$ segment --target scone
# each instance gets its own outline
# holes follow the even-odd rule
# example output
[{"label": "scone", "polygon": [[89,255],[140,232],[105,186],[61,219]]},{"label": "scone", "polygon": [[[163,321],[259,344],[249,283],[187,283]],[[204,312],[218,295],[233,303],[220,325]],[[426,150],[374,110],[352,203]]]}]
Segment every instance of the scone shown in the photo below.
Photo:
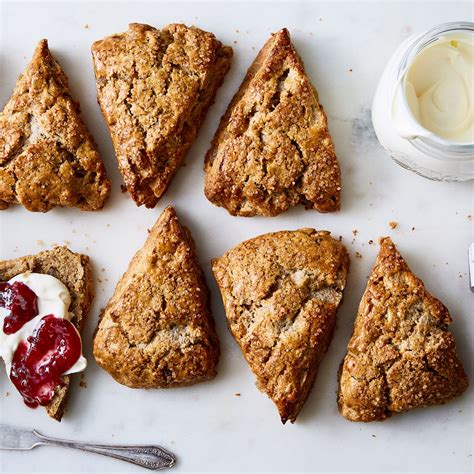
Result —
[{"label": "scone", "polygon": [[282,29],[271,36],[250,67],[242,84],[229,106],[221,121],[205,160],[205,194],[213,204],[226,208],[231,215],[250,216],[260,215],[275,216],[298,204],[323,212],[330,212],[339,210],[341,185],[339,165],[328,129],[326,116],[318,100],[317,92],[308,79],[301,60],[291,42],[288,30]]},{"label": "scone", "polygon": [[[72,317],[71,322],[79,332],[81,332],[93,298],[93,287],[91,267],[88,256],[72,252],[66,247],[58,247],[40,252],[40,253],[11,260],[0,261],[0,280],[4,282],[27,272],[50,275],[58,279],[69,290],[70,300],[69,311]],[[65,375],[62,379],[62,386],[57,387],[53,398],[45,407],[48,415],[58,421],[62,420],[70,388],[70,375]]]},{"label": "scone", "polygon": [[106,176],[105,169],[93,140],[80,116],[78,103],[71,98],[68,87],[68,79],[58,63],[49,52],[47,40],[41,40],[38,45],[31,61],[17,82],[11,98],[0,115],[0,209],[6,209],[12,203],[19,203],[31,211],[45,212],[56,206],[78,207],[82,210],[101,210],[110,192],[110,183]]},{"label": "scone", "polygon": [[126,272],[118,283],[114,294],[102,313],[94,339],[94,355],[97,362],[119,383],[134,388],[163,388],[189,385],[213,378],[216,374],[216,366],[219,355],[219,344],[209,306],[209,293],[201,270],[198,263],[193,240],[188,230],[180,224],[173,208],[168,206],[151,230],[143,247],[135,254]]},{"label": "scone", "polygon": [[294,230],[266,234],[241,243],[219,258],[212,261],[212,268],[221,293],[229,326],[256,378],[258,388],[269,396],[277,406],[283,424],[288,420],[294,422],[312,387],[321,361],[331,341],[336,321],[336,312],[342,298],[349,266],[349,257],[344,245],[331,237],[329,232],[310,229]]},{"label": "scone", "polygon": [[359,307],[351,340],[340,370],[338,400],[339,412],[349,420],[366,422],[385,419],[393,413],[404,412],[412,408],[442,404],[463,393],[469,384],[462,365],[457,356],[454,339],[448,328],[452,320],[445,306],[425,289],[422,281],[413,274],[391,240],[386,236],[380,240],[381,248]]},{"label": "scone", "polygon": [[153,208],[166,189],[195,139],[208,109],[214,101],[216,93],[230,67],[232,48],[223,45],[210,33],[180,24],[171,24],[160,30],[144,24],[130,24],[127,32],[110,36],[93,44],[92,49],[97,86],[98,100],[111,134],[119,167],[128,190],[137,205]]}]

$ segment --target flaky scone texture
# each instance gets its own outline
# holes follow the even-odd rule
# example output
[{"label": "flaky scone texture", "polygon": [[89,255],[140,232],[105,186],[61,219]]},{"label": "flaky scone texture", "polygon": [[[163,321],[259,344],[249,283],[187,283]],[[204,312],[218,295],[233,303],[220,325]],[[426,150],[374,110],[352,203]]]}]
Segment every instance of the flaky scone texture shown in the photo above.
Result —
[{"label": "flaky scone texture", "polygon": [[136,204],[154,207],[166,189],[195,139],[209,107],[214,101],[215,95],[229,68],[232,56],[232,48],[223,45],[210,33],[180,24],[171,24],[160,30],[144,24],[130,24],[127,32],[110,36],[93,44],[92,49],[97,86],[98,100],[111,134],[119,167],[126,186]]},{"label": "flaky scone texture", "polygon": [[269,396],[277,406],[283,423],[288,420],[294,422],[312,387],[321,361],[331,341],[336,320],[336,311],[341,301],[349,266],[349,256],[343,244],[330,237],[330,232],[310,229],[266,234],[241,243],[220,258],[213,260],[212,268],[221,293],[230,330],[238,343],[250,367],[256,376],[258,388]]},{"label": "flaky scone texture", "polygon": [[151,230],[143,248],[136,253],[101,316],[94,340],[94,354],[96,361],[120,383],[133,388],[163,388],[188,385],[213,378],[216,374],[216,366],[219,354],[219,344],[209,306],[209,293],[201,270],[198,263],[192,238],[188,230],[181,226],[172,207],[168,207]]},{"label": "flaky scone texture", "polygon": [[[67,288],[71,297],[71,302],[69,310],[73,316],[71,321],[81,333],[93,299],[93,286],[91,265],[88,256],[76,253],[63,246],[57,246],[50,250],[43,251],[35,255],[24,256],[16,259],[0,261],[0,281],[6,281],[21,273],[31,272],[51,275],[61,281]],[[45,407],[48,415],[56,420],[61,421],[65,410],[70,387],[70,375],[63,376],[63,386],[56,389],[56,393],[50,403]]]},{"label": "flaky scone texture", "polygon": [[0,115],[0,209],[6,209],[12,203],[19,203],[31,211],[45,212],[56,206],[78,207],[83,210],[101,210],[110,192],[110,183],[106,176],[105,169],[93,140],[80,116],[79,103],[74,101],[70,96],[67,77],[48,49],[47,40],[40,40],[31,61],[17,82],[11,98]]},{"label": "flaky scone texture", "polygon": [[250,67],[242,84],[229,106],[221,121],[205,160],[205,194],[212,203],[227,209],[230,214],[244,216],[274,216],[299,203],[324,213],[339,210],[341,183],[339,166],[323,109],[319,103],[317,93],[307,77],[302,62],[292,44],[287,29],[282,29],[271,36]]},{"label": "flaky scone texture", "polygon": [[393,413],[406,411],[413,408],[445,403],[463,393],[469,384],[462,365],[457,356],[454,338],[447,328],[452,320],[445,306],[425,289],[423,282],[413,274],[391,240],[387,237],[380,239],[380,251],[359,307],[347,353],[341,366],[338,398],[339,412],[350,421],[365,421],[384,420]]}]

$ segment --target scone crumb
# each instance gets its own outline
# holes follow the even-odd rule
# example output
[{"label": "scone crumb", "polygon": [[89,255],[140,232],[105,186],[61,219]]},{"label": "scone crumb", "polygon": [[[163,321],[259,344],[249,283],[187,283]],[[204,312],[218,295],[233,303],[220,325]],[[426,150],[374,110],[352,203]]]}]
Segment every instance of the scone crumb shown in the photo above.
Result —
[{"label": "scone crumb", "polygon": [[42,240],[36,240],[36,244],[40,246],[44,246],[46,245],[44,241]]},{"label": "scone crumb", "polygon": [[357,236],[358,232],[357,228],[356,230],[355,228],[353,231],[352,229],[352,234],[355,236]]},{"label": "scone crumb", "polygon": [[241,393],[235,393],[236,398],[237,397],[240,397],[241,395]]},{"label": "scone crumb", "polygon": [[80,386],[82,388],[87,388],[87,384],[85,380],[85,375],[83,372],[80,377],[79,387]]},{"label": "scone crumb", "polygon": [[362,256],[360,252],[356,252],[355,254],[356,258],[360,258],[361,260]]},{"label": "scone crumb", "polygon": [[121,184],[120,187],[121,193],[126,193],[127,191],[127,189],[125,185],[123,184]]},{"label": "scone crumb", "polygon": [[369,245],[371,245],[375,242],[371,239],[368,241]]},{"label": "scone crumb", "polygon": [[85,24],[84,26],[84,30],[85,28],[86,30],[90,28],[88,24]]},{"label": "scone crumb", "polygon": [[8,392],[9,391],[5,392],[5,397],[7,397],[11,394]]},{"label": "scone crumb", "polygon": [[389,225],[392,230],[397,228],[398,227],[398,223],[395,221],[391,221],[390,220]]},{"label": "scone crumb", "polygon": [[472,216],[470,213],[467,217],[468,220],[471,221],[472,221]]}]

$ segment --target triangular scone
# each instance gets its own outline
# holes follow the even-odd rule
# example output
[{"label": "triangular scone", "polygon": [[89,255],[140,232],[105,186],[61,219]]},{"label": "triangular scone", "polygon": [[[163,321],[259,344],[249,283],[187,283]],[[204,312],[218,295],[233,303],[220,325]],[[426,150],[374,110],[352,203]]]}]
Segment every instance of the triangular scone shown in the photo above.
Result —
[{"label": "triangular scone", "polygon": [[336,311],[341,300],[349,266],[349,255],[342,243],[330,237],[330,232],[302,229],[295,231],[283,231],[260,236],[239,244],[220,258],[213,260],[212,268],[221,292],[230,329],[257,379],[257,387],[269,396],[277,406],[283,423],[288,420],[294,422],[312,387],[321,361],[331,341],[336,320]]},{"label": "triangular scone", "polygon": [[130,24],[127,32],[113,35],[93,44],[92,50],[99,102],[111,134],[119,167],[126,186],[136,204],[153,208],[167,188],[193,142],[221,83],[230,66],[233,49],[223,45],[210,33],[180,24],[171,24],[160,30],[144,24]]},{"label": "triangular scone", "polygon": [[240,88],[234,97],[221,121],[205,160],[205,194],[211,202],[227,209],[231,215],[252,216],[256,215],[275,216],[298,204],[324,212],[339,210],[341,185],[339,166],[323,109],[319,103],[317,93],[307,77],[301,60],[291,43],[288,31],[283,29],[271,36],[250,67]]},{"label": "triangular scone", "polygon": [[17,82],[11,98],[0,115],[0,209],[6,209],[10,203],[21,203],[27,210],[45,212],[56,206],[78,207],[83,210],[98,210],[102,208],[109,194],[110,183],[106,176],[104,167],[94,142],[80,116],[79,103],[74,101],[70,96],[67,77],[48,49],[48,41],[44,39],[39,42],[31,61]]},{"label": "triangular scone", "polygon": [[[73,316],[71,321],[81,333],[90,308],[94,294],[93,287],[91,263],[88,256],[76,253],[63,246],[57,246],[50,250],[46,250],[34,255],[30,255],[10,260],[0,261],[0,281],[6,281],[22,273],[32,272],[51,275],[61,281],[69,291],[71,299],[71,304],[69,310]],[[65,411],[71,385],[71,378],[73,374],[62,376],[63,385],[57,388],[54,396],[50,402],[45,408],[49,416],[60,422]]]},{"label": "triangular scone", "polygon": [[347,353],[341,366],[338,398],[339,412],[350,421],[364,421],[383,420],[395,412],[403,412],[413,408],[444,403],[461,394],[468,387],[468,381],[462,365],[457,356],[454,339],[448,328],[451,318],[445,306],[425,289],[422,281],[413,274],[391,240],[387,237],[380,240],[381,248],[359,307]]},{"label": "triangular scone", "polygon": [[219,344],[209,306],[209,293],[201,270],[198,263],[193,240],[188,230],[181,226],[173,208],[168,206],[151,230],[143,247],[135,254],[126,272],[118,283],[114,294],[102,314],[94,339],[94,355],[98,363],[119,383],[135,388],[161,388],[189,385],[213,378],[216,374],[216,366],[219,354]]}]

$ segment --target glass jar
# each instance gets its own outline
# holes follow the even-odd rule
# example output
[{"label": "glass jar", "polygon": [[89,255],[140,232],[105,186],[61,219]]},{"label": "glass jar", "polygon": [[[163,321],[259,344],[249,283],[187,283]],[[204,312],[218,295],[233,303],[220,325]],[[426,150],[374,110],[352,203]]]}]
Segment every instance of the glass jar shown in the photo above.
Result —
[{"label": "glass jar", "polygon": [[378,139],[381,144],[396,163],[403,167],[429,179],[441,181],[463,181],[474,179],[474,143],[455,143],[439,137],[422,127],[415,119],[408,105],[404,91],[404,81],[409,65],[421,50],[440,38],[455,33],[468,34],[472,35],[474,31],[474,22],[453,22],[440,25],[421,34],[415,35],[404,41],[392,55],[382,75],[374,97],[372,112],[373,125]]}]

